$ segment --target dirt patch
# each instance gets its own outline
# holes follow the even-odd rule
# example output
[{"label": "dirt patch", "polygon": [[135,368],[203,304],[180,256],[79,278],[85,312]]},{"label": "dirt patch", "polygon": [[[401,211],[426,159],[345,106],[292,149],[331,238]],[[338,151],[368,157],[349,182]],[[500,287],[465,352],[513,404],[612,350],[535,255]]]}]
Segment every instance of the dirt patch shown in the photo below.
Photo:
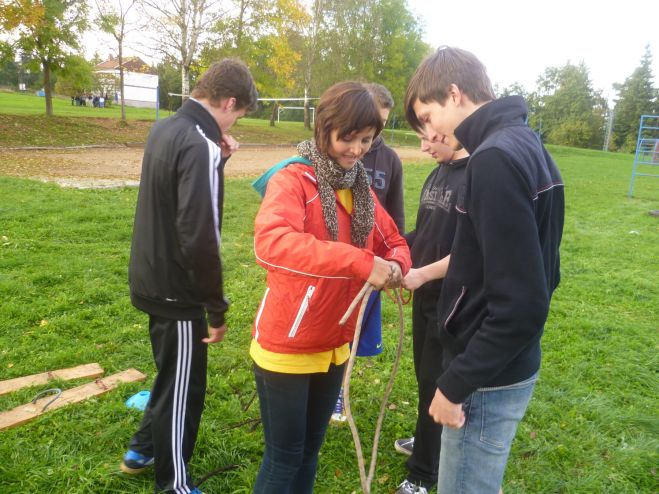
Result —
[{"label": "dirt patch", "polygon": [[[143,149],[132,147],[32,150],[0,150],[0,175],[5,175],[54,182],[66,187],[89,188],[99,188],[129,186],[137,186],[139,182]],[[257,176],[274,164],[295,154],[295,148],[291,146],[261,146],[245,145],[227,162],[225,173],[227,177]],[[428,157],[415,148],[402,148],[394,148],[404,163],[428,161]]]}]

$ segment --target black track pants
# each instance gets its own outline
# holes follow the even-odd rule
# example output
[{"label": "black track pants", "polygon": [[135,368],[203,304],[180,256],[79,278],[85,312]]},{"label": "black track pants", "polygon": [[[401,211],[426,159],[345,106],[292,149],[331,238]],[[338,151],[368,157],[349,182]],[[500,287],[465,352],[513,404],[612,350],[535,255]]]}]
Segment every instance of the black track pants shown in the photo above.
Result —
[{"label": "black track pants", "polygon": [[415,370],[418,387],[418,414],[415,433],[415,440],[412,454],[406,463],[408,471],[408,480],[419,483],[428,488],[436,485],[437,479],[441,441],[442,426],[434,422],[428,411],[436,390],[436,380],[442,372],[442,354],[441,345],[438,338],[437,317],[437,309],[438,295],[418,290],[414,293],[413,308],[413,350]]},{"label": "black track pants", "polygon": [[205,319],[178,321],[150,315],[149,326],[153,354],[158,373],[153,384],[150,400],[146,408],[140,427],[131,440],[129,448],[145,455],[155,457],[155,478],[156,490],[180,494],[189,493],[192,485],[187,472],[187,465],[192,456],[203,409],[206,386],[207,358],[207,345],[200,340],[209,334]]}]

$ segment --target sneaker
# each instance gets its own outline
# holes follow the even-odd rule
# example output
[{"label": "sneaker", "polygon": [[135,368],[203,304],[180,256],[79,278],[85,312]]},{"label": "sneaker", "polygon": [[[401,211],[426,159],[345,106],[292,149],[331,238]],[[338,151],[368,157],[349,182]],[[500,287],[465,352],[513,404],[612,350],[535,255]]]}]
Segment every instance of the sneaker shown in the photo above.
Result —
[{"label": "sneaker", "polygon": [[342,423],[346,421],[347,417],[345,414],[343,399],[343,389],[341,391],[338,398],[334,408],[334,411],[331,416],[331,422],[338,423]]},{"label": "sneaker", "polygon": [[142,472],[146,469],[154,464],[154,458],[140,454],[132,450],[128,450],[124,456],[123,460],[120,466],[121,471],[128,474],[137,474]]},{"label": "sneaker", "polygon": [[412,455],[414,444],[414,437],[409,438],[397,439],[394,444],[395,450],[400,453],[404,454],[408,456]]},{"label": "sneaker", "polygon": [[190,494],[204,494],[203,492],[196,487],[190,491]]},{"label": "sneaker", "polygon": [[409,481],[406,479],[399,485],[397,490],[396,490],[395,494],[428,494],[428,490],[424,487],[418,485]]}]

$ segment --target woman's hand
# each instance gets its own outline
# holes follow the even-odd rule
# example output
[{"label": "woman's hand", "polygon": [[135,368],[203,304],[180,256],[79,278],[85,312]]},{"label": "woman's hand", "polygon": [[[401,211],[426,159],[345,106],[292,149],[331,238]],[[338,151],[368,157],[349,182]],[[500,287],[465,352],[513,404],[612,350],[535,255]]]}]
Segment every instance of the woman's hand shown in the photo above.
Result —
[{"label": "woman's hand", "polygon": [[389,279],[387,281],[385,285],[386,288],[393,288],[401,286],[403,279],[402,271],[399,265],[394,261],[389,261],[390,269]]},{"label": "woman's hand", "polygon": [[367,281],[377,289],[383,288],[390,278],[392,269],[389,262],[375,255],[373,267]]}]

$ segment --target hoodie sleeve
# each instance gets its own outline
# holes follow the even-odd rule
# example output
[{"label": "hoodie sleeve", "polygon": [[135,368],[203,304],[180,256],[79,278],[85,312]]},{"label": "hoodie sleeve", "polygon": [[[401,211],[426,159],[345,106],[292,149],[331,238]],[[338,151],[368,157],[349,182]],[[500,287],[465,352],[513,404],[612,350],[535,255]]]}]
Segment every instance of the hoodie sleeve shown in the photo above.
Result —
[{"label": "hoodie sleeve", "polygon": [[223,194],[223,182],[220,176],[220,149],[209,141],[206,146],[199,144],[185,148],[178,162],[177,177],[177,197],[176,228],[179,242],[184,259],[184,265],[192,284],[193,289],[206,310],[208,322],[212,327],[221,327],[224,323],[228,304],[223,295],[223,282],[220,252],[220,216],[222,208],[219,202]]},{"label": "hoodie sleeve", "polygon": [[406,275],[412,264],[409,248],[407,242],[400,233],[393,219],[383,207],[376,201],[375,211],[374,234],[374,248],[375,254],[386,260],[395,261],[400,265],[403,275]]},{"label": "hoodie sleeve", "polygon": [[398,229],[402,234],[405,230],[404,194],[403,192],[403,180],[402,163],[395,151],[391,150],[391,178],[388,189],[385,208],[394,221]]},{"label": "hoodie sleeve", "polygon": [[473,391],[483,386],[502,371],[522,351],[539,340],[548,314],[550,296],[545,278],[541,247],[535,216],[534,193],[528,180],[505,154],[494,148],[473,157],[471,162],[470,195],[466,205],[482,255],[483,265],[483,288],[487,306],[487,315],[468,343],[464,351],[453,360],[437,382],[439,389],[452,403],[461,403]]},{"label": "hoodie sleeve", "polygon": [[273,271],[282,271],[306,276],[367,279],[374,263],[374,254],[346,243],[319,239],[313,234],[304,231],[305,208],[305,194],[304,189],[298,178],[288,167],[274,175],[268,184],[267,191],[255,220],[254,250],[257,262],[267,269]]}]

